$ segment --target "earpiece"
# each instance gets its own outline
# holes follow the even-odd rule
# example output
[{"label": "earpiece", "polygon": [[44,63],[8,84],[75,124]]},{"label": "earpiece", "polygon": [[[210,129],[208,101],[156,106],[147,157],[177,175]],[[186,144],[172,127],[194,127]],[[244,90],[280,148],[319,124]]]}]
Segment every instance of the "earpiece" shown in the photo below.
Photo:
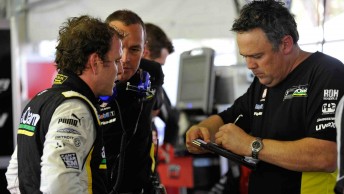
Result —
[{"label": "earpiece", "polygon": [[[126,90],[136,92],[140,100],[148,100],[152,98],[155,94],[155,89],[152,89],[151,86],[150,75],[147,71],[139,70],[140,81],[136,84],[138,85],[132,85],[131,82],[127,82]],[[112,101],[116,96],[117,94],[117,90],[115,86],[113,89],[113,95],[111,96],[101,96],[99,97],[102,102],[108,103]]]},{"label": "earpiece", "polygon": [[142,99],[147,100],[153,97],[155,93],[155,89],[151,89],[151,87],[150,74],[146,71],[141,71],[140,69],[140,80],[137,86],[135,85],[131,85],[130,82],[127,82],[127,86],[126,90],[129,90],[137,92],[139,97]]}]

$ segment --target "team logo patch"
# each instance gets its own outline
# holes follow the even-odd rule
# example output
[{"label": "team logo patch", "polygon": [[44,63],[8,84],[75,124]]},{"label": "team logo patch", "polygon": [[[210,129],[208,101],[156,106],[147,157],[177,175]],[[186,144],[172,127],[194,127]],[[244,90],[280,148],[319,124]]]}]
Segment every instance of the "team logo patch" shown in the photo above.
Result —
[{"label": "team logo patch", "polygon": [[80,169],[79,168],[77,157],[75,153],[68,153],[66,154],[61,154],[60,156],[64,163],[66,168]]},{"label": "team logo patch", "polygon": [[307,97],[308,84],[304,85],[294,86],[286,90],[283,101],[286,100],[291,99],[295,97]]},{"label": "team logo patch", "polygon": [[65,81],[67,80],[68,76],[63,75],[61,74],[57,74],[54,80],[54,84],[61,84]]}]

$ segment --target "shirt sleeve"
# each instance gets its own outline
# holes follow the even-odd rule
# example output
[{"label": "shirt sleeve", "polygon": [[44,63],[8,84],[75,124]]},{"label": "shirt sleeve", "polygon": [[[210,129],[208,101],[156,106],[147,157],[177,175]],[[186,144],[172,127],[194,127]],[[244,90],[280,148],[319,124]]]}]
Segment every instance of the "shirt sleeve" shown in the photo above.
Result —
[{"label": "shirt sleeve", "polygon": [[20,194],[19,185],[18,172],[18,168],[17,151],[17,145],[11,157],[11,159],[9,163],[9,165],[5,174],[6,175],[7,183],[7,188],[11,194]]},{"label": "shirt sleeve", "polygon": [[79,99],[68,99],[61,104],[55,111],[50,122],[48,131],[45,137],[43,152],[41,159],[41,185],[40,190],[44,193],[48,193],[52,194],[57,193],[71,194],[78,193],[86,193],[88,187],[86,170],[83,170],[83,165],[92,147],[96,137],[95,125],[91,113],[86,104]]},{"label": "shirt sleeve", "polygon": [[336,108],[339,101],[344,91],[344,85],[338,83],[341,83],[344,71],[343,67],[338,69],[331,67],[333,68],[324,68],[319,70],[315,76],[318,79],[314,79],[311,83],[311,87],[307,91],[309,99],[307,103],[307,121],[306,126],[308,126],[308,130],[307,132],[309,137],[317,138],[332,141],[336,141],[335,113]]}]

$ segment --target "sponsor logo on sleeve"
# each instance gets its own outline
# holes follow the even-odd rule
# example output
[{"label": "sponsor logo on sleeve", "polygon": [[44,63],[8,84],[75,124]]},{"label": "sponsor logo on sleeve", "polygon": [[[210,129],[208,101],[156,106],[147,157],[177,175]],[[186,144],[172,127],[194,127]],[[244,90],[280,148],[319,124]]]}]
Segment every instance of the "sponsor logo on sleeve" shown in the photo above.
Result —
[{"label": "sponsor logo on sleeve", "polygon": [[66,154],[61,154],[60,156],[65,165],[66,169],[67,168],[79,169],[79,167],[76,153],[68,153]]},{"label": "sponsor logo on sleeve", "polygon": [[58,149],[58,148],[62,148],[66,145],[61,141],[57,141],[56,146],[55,148]]},{"label": "sponsor logo on sleeve", "polygon": [[21,117],[20,122],[18,133],[19,134],[30,136],[34,136],[33,135],[36,129],[36,126],[38,122],[40,119],[40,115],[38,114],[32,113],[30,107],[28,107],[23,113]]},{"label": "sponsor logo on sleeve", "polygon": [[55,140],[70,144],[72,144],[76,147],[80,147],[81,143],[81,142],[80,138],[66,135],[57,135],[59,136],[55,136]]},{"label": "sponsor logo on sleeve", "polygon": [[323,115],[328,114],[335,114],[336,108],[336,104],[334,103],[324,103],[322,106],[322,113]]},{"label": "sponsor logo on sleeve", "polygon": [[330,121],[334,121],[335,119],[335,117],[329,117],[325,118],[319,118],[318,117],[317,122]]},{"label": "sponsor logo on sleeve", "polygon": [[62,133],[67,133],[80,135],[82,134],[78,131],[74,129],[70,128],[65,128],[61,129],[58,129],[57,132]]},{"label": "sponsor logo on sleeve", "polygon": [[335,128],[335,123],[333,122],[327,122],[329,123],[320,124],[316,125],[316,131],[318,131],[328,128]]},{"label": "sponsor logo on sleeve", "polygon": [[326,100],[336,100],[338,99],[339,91],[338,89],[324,89],[324,94],[323,99]]},{"label": "sponsor logo on sleeve", "polygon": [[74,117],[72,118],[59,118],[58,120],[58,124],[62,123],[70,125],[77,127],[81,125],[81,121],[84,117],[79,118],[73,113],[72,112],[71,117]]},{"label": "sponsor logo on sleeve", "polygon": [[74,138],[74,144],[76,147],[80,147],[81,143],[81,142],[80,138]]}]

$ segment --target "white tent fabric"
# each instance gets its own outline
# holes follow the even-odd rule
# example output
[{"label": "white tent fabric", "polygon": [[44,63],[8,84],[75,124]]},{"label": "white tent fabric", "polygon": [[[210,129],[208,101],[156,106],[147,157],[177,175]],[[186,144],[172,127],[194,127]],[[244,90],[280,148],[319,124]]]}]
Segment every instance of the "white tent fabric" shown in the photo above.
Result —
[{"label": "white tent fabric", "polygon": [[57,0],[53,1],[49,0],[30,0],[28,6],[28,38],[30,42],[38,42],[42,40],[49,40],[56,39],[59,26],[64,22],[67,17],[78,16],[82,14],[88,14],[104,19],[115,10],[122,9],[128,9],[135,12],[146,22],[155,23],[164,29],[172,39],[182,38],[191,39],[214,38],[221,38],[233,36],[230,30],[231,25],[236,14],[236,8],[233,0],[217,0],[213,1],[203,0],[116,0]]}]

